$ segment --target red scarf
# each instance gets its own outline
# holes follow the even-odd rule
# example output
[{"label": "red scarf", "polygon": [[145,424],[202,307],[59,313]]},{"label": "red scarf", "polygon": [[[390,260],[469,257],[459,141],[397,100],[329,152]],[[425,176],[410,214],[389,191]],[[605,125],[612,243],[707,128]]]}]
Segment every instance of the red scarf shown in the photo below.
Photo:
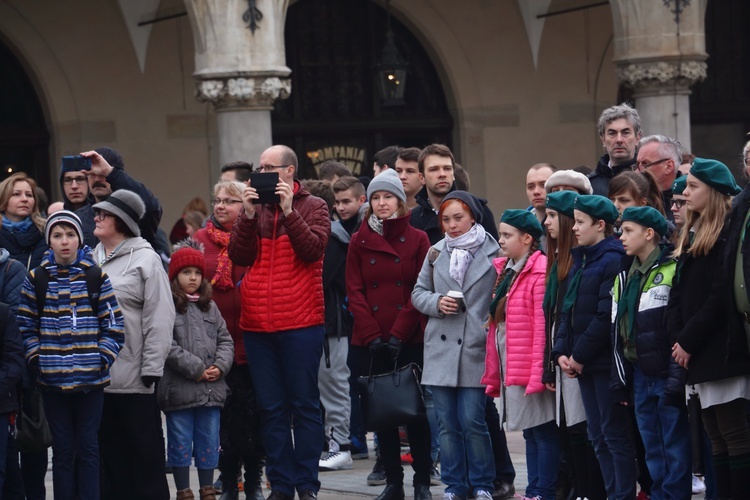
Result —
[{"label": "red scarf", "polygon": [[209,239],[221,249],[217,258],[217,267],[215,275],[211,280],[211,285],[220,290],[228,290],[234,288],[234,284],[232,280],[233,270],[233,265],[228,256],[228,246],[230,237],[230,233],[217,228],[213,221],[209,220],[206,224]]}]

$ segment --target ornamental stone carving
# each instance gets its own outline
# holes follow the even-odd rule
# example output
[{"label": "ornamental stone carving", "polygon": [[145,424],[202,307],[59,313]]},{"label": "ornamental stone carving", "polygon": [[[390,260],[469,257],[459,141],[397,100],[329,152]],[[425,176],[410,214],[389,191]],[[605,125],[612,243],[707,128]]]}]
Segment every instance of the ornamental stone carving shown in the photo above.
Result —
[{"label": "ornamental stone carving", "polygon": [[272,109],[273,104],[276,100],[288,98],[291,92],[291,79],[275,77],[231,77],[233,78],[212,79],[199,81],[196,88],[196,98],[202,102],[210,102],[216,106],[217,110],[232,108],[259,109]]},{"label": "ornamental stone carving", "polygon": [[681,87],[689,87],[695,83],[706,79],[706,63],[701,60],[660,60],[662,61],[639,62],[619,63],[616,72],[619,81],[636,90],[643,88],[657,86],[661,87],[677,85]]}]

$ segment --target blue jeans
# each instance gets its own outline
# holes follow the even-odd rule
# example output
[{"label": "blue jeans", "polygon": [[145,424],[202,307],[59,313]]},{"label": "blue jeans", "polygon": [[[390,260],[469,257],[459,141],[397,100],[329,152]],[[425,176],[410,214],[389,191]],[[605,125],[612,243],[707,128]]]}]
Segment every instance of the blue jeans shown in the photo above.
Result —
[{"label": "blue jeans", "polygon": [[528,485],[525,492],[525,496],[532,497],[539,496],[544,500],[555,500],[556,486],[559,467],[559,460],[560,450],[557,423],[553,420],[543,424],[522,430],[526,446],[526,455],[528,478]]},{"label": "blue jeans", "polygon": [[432,392],[440,433],[441,465],[441,479],[447,486],[445,491],[466,498],[470,492],[469,485],[475,490],[492,492],[495,473],[491,442],[485,419],[485,405],[486,399],[483,388],[429,386]]},{"label": "blue jeans", "polygon": [[204,406],[166,412],[167,434],[168,445],[167,454],[170,464],[175,467],[189,467],[193,456],[195,457],[195,464],[198,469],[213,469],[218,467],[220,439],[219,433],[220,415],[220,407],[216,406],[209,407]]},{"label": "blue jeans", "polygon": [[578,377],[582,400],[587,418],[588,435],[600,465],[609,500],[632,500],[635,496],[636,473],[634,448],[630,431],[630,422],[626,407],[615,402],[609,388],[609,372],[585,374]]},{"label": "blue jeans", "polygon": [[[249,367],[255,389],[261,421],[261,433],[267,456],[266,473],[274,491],[293,496],[295,489],[299,492],[306,490],[317,492],[321,486],[318,480],[318,463],[323,449],[324,433],[319,401],[318,374],[323,348],[324,327],[320,326],[272,333],[258,333],[246,332],[244,338]],[[292,439],[292,420],[294,439]]]},{"label": "blue jeans", "polygon": [[646,376],[636,363],[633,378],[633,387],[636,419],[646,452],[646,461],[653,483],[651,494],[652,500],[689,498],[691,494],[691,451],[690,440],[686,438],[690,433],[686,406],[676,407],[664,403],[666,379]]},{"label": "blue jeans", "polygon": [[424,386],[424,395],[426,411],[426,415],[429,423],[431,438],[431,452],[430,454],[434,467],[437,463],[439,458],[440,444],[440,435],[439,426],[431,390],[431,386]]},{"label": "blue jeans", "polygon": [[53,486],[55,499],[68,500],[79,499],[98,499],[100,495],[100,478],[98,432],[102,415],[104,392],[103,388],[96,388],[85,392],[64,393],[49,391],[43,392],[43,401],[53,439]]}]

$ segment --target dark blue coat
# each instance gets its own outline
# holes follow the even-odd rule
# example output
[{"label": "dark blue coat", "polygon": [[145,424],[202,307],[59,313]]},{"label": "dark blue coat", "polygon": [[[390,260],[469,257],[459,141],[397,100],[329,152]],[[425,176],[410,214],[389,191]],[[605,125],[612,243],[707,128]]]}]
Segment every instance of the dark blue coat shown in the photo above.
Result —
[{"label": "dark blue coat", "polygon": [[588,247],[577,247],[572,250],[573,264],[567,280],[570,285],[575,274],[585,261],[575,304],[571,311],[562,314],[557,332],[552,358],[556,362],[561,355],[571,356],[584,366],[584,373],[605,372],[609,377],[611,364],[611,320],[612,298],[611,293],[624,251],[621,243],[613,237],[607,237],[603,241]]},{"label": "dark blue coat", "polygon": [[18,384],[21,380],[25,366],[22,340],[15,315],[7,304],[0,303],[0,414],[6,414],[19,410]]},{"label": "dark blue coat", "polygon": [[43,235],[36,226],[32,224],[27,231],[21,232],[13,232],[4,226],[0,230],[0,246],[8,251],[10,258],[17,260],[28,270],[38,267],[41,263],[48,246]]}]

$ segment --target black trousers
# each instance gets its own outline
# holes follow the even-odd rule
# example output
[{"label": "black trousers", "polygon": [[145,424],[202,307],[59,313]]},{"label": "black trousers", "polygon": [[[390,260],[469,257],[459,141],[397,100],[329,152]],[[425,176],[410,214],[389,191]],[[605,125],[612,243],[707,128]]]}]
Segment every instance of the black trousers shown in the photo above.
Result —
[{"label": "black trousers", "polygon": [[131,500],[136,498],[147,500],[169,500],[170,494],[165,473],[165,455],[164,440],[161,428],[161,418],[155,394],[117,394],[105,393],[102,418],[99,433],[99,438],[101,477],[101,498],[111,500]]},{"label": "black trousers", "polygon": [[[411,466],[414,470],[413,485],[430,485],[431,453],[431,438],[429,424],[426,417],[406,426],[413,461]],[[377,436],[380,456],[381,461],[385,470],[387,483],[396,485],[403,484],[404,474],[400,459],[401,448],[398,427],[377,432]],[[357,376],[368,376],[372,360],[373,374],[381,374],[393,371],[394,364],[386,352],[372,358],[368,349],[358,346],[351,346],[350,356],[353,356],[351,365],[358,371]],[[423,367],[423,344],[403,346],[398,362],[399,368],[413,362]]]}]

